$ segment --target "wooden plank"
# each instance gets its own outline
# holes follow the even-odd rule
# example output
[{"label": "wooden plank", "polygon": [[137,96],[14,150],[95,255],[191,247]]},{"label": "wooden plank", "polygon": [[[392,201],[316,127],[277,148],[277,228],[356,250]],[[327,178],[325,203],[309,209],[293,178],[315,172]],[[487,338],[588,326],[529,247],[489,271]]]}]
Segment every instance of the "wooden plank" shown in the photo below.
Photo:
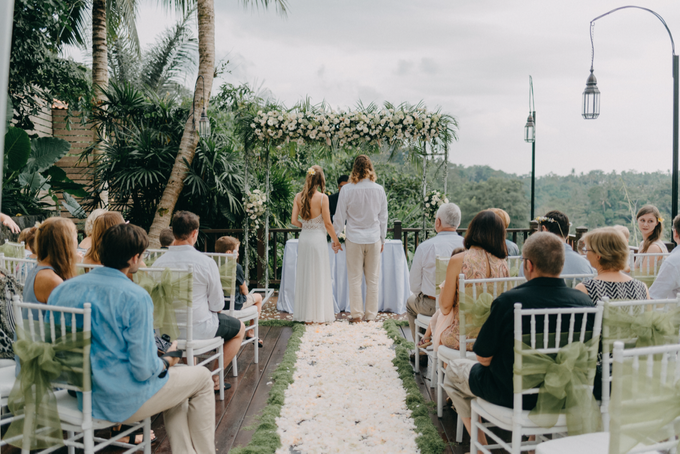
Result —
[{"label": "wooden plank", "polygon": [[[249,367],[244,376],[244,381],[240,384],[239,391],[239,401],[240,405],[231,405],[229,410],[223,417],[219,423],[216,435],[216,452],[229,452],[233,445],[235,439],[242,426],[247,412],[252,403],[255,392],[263,379],[268,380],[273,369],[267,367],[271,364],[273,368],[282,358],[288,343],[288,340],[292,334],[292,328],[281,328],[281,334],[277,342],[269,342],[272,349],[270,353],[266,355],[267,361],[262,361],[254,367]],[[268,373],[262,373],[268,368]]]},{"label": "wooden plank", "polygon": [[289,328],[283,331],[280,338],[277,343],[276,348],[260,377],[259,384],[251,401],[243,421],[230,449],[233,448],[246,445],[251,441],[254,430],[246,430],[246,428],[252,426],[257,423],[257,418],[266,405],[271,387],[270,380],[271,374],[275,371],[283,357],[288,344],[288,340],[292,334],[292,329]]}]

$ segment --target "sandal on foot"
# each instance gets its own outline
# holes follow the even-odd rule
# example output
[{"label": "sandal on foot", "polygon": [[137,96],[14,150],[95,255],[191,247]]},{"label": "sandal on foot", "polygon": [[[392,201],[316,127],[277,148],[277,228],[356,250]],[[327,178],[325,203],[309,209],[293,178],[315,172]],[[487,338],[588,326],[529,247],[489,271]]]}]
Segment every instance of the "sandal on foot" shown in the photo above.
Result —
[{"label": "sandal on foot", "polygon": [[[231,388],[231,384],[225,382],[224,385],[224,390],[229,390]],[[219,384],[217,383],[215,383],[218,387],[215,389],[214,390],[215,393],[219,393],[220,389],[219,388]]]},{"label": "sandal on foot", "polygon": [[[264,344],[263,345],[263,340],[260,338],[257,339],[258,347],[259,348],[263,348]],[[249,340],[253,338],[254,337],[246,337],[246,340]]]},{"label": "sandal on foot", "polygon": [[[127,444],[138,445],[144,442],[144,438],[143,429],[140,429],[134,432],[133,432],[127,436],[122,438],[118,440],[118,442]],[[111,428],[111,438],[113,438],[119,434],[129,429],[130,426],[123,425],[119,425],[119,426]],[[152,444],[156,442],[159,439],[153,434],[151,441]],[[137,435],[141,435],[142,438],[140,442],[137,442]],[[128,441],[123,441],[126,437]]]},{"label": "sandal on foot", "polygon": [[431,345],[432,345],[431,339],[425,340],[425,338],[423,338],[419,341],[418,346],[418,348],[422,349],[426,348]]}]

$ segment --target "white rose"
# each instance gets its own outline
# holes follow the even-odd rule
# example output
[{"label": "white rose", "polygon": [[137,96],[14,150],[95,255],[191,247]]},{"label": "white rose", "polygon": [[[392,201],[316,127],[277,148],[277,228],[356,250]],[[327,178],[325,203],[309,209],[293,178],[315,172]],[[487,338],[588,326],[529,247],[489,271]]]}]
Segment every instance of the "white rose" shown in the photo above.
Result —
[{"label": "white rose", "polygon": [[428,208],[430,207],[430,203],[426,203],[425,205],[427,209]]}]

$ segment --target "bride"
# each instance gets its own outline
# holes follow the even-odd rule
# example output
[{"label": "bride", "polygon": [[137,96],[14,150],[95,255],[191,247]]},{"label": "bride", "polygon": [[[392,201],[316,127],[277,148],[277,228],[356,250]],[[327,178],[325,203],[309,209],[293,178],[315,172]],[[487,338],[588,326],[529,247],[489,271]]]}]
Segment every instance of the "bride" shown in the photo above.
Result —
[{"label": "bride", "polygon": [[302,228],[299,238],[294,307],[294,320],[299,321],[321,323],[335,321],[332,287],[326,232],[332,237],[334,250],[341,250],[330,216],[328,196],[324,195],[325,187],[325,179],[322,168],[317,164],[308,169],[303,190],[295,196],[291,224]]}]

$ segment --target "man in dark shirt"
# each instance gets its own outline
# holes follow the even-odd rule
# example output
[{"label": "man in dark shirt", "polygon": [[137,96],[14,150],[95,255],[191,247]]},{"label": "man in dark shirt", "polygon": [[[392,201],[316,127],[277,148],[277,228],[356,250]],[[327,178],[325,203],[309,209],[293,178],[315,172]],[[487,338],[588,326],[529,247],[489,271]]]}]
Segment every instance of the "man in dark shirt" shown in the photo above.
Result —
[{"label": "man in dark shirt", "polygon": [[338,192],[333,194],[329,196],[329,208],[331,217],[331,221],[333,221],[334,215],[337,207],[339,195],[340,191],[344,185],[348,184],[349,179],[349,175],[342,175],[337,179],[338,187]]},{"label": "man in dark shirt", "polygon": [[[494,404],[512,408],[513,404],[514,322],[514,304],[520,302],[523,309],[582,307],[592,307],[592,301],[583,293],[567,287],[563,279],[559,278],[564,262],[565,254],[563,244],[557,236],[547,232],[539,232],[532,235],[525,243],[522,251],[524,272],[527,282],[498,296],[492,304],[489,317],[482,327],[473,348],[479,362],[466,359],[453,360],[448,366],[443,386],[469,433],[471,420],[471,400],[478,397]],[[535,407],[537,395],[524,397],[523,405],[527,410]],[[569,317],[563,317],[562,332],[569,330]],[[523,333],[530,333],[530,328],[528,321],[523,321]],[[481,443],[486,444],[484,434],[480,430],[479,439]],[[550,320],[551,332],[555,329],[556,320]],[[537,320],[537,324],[543,327],[543,320]],[[577,326],[581,326],[578,319]]]}]

